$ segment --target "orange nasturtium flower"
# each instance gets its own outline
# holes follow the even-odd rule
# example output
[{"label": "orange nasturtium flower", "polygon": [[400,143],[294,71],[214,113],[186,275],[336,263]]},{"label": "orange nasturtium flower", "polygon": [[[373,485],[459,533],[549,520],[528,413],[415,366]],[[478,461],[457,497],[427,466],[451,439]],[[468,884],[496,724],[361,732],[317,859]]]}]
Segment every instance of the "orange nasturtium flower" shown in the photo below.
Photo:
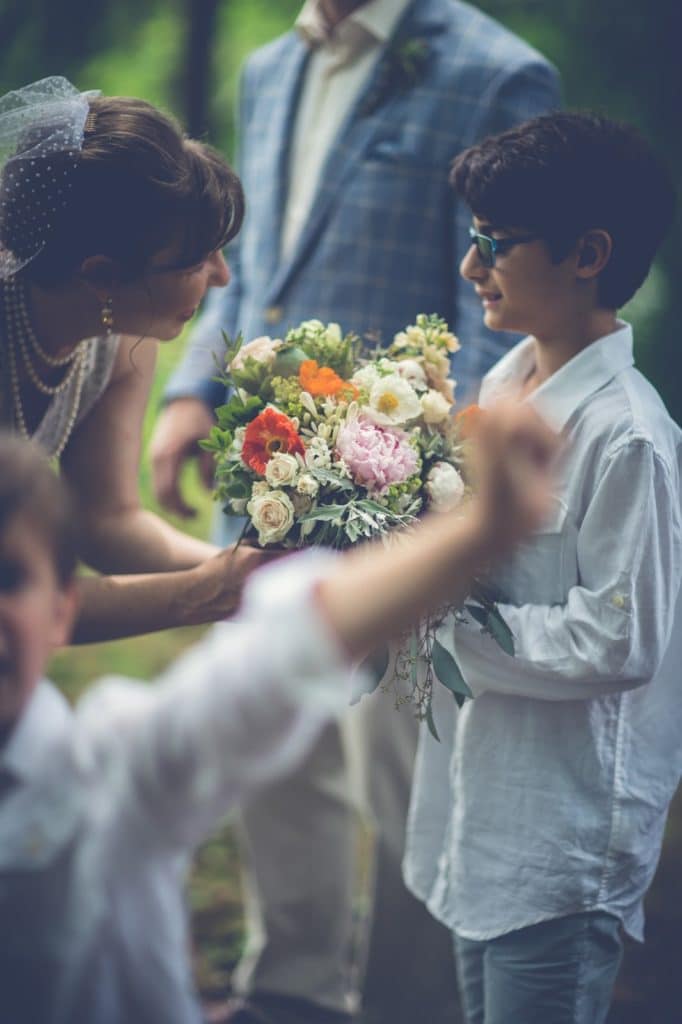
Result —
[{"label": "orange nasturtium flower", "polygon": [[252,469],[262,475],[270,459],[277,453],[297,454],[304,455],[305,449],[293,422],[285,415],[268,406],[249,423],[246,429],[241,455],[244,462]]},{"label": "orange nasturtium flower", "polygon": [[476,435],[481,419],[485,414],[483,409],[478,404],[470,404],[455,415],[455,421],[459,435],[462,440],[470,440]]},{"label": "orange nasturtium flower", "polygon": [[316,360],[311,359],[303,361],[299,368],[299,382],[302,388],[314,397],[325,397],[330,396],[334,397],[353,398],[357,396],[357,388],[352,383],[345,381],[329,367],[320,367]]}]

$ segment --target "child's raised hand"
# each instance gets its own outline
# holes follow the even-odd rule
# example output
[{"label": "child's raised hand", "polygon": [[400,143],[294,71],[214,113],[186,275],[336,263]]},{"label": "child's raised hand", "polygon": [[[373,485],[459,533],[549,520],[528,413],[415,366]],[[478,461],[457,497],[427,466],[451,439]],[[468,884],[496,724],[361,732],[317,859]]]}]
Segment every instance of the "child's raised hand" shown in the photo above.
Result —
[{"label": "child's raised hand", "polygon": [[504,400],[484,412],[477,425],[475,440],[476,487],[481,515],[493,551],[505,551],[517,541],[541,525],[549,510],[552,479],[551,467],[560,439],[529,405]]}]

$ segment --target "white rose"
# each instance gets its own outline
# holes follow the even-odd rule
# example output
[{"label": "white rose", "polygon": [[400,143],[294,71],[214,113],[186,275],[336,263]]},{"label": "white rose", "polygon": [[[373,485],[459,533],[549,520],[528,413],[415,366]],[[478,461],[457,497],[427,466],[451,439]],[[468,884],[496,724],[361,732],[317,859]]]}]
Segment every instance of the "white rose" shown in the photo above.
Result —
[{"label": "white rose", "polygon": [[264,545],[281,541],[290,530],[294,522],[294,508],[290,498],[281,490],[272,490],[267,494],[251,498],[248,504],[247,510],[258,533],[259,544]]},{"label": "white rose", "polygon": [[267,463],[265,471],[265,480],[274,488],[293,485],[297,477],[299,469],[299,463],[295,456],[287,453],[276,453]]},{"label": "white rose", "polygon": [[274,360],[277,351],[282,344],[281,339],[272,339],[268,336],[260,336],[241,346],[238,352],[230,364],[230,369],[243,369],[247,357],[251,357],[258,362],[270,365]]},{"label": "white rose", "polygon": [[421,415],[421,405],[418,396],[411,386],[396,373],[380,379],[372,386],[369,397],[369,404],[363,411],[373,422],[381,426],[400,426]]},{"label": "white rose", "polygon": [[311,497],[315,497],[318,493],[319,489],[319,483],[311,474],[305,473],[299,477],[296,487],[296,489],[299,494]]},{"label": "white rose", "polygon": [[247,510],[247,499],[240,499],[234,498],[230,500],[230,506],[233,512],[238,515],[244,515]]},{"label": "white rose", "polygon": [[465,494],[465,484],[460,474],[451,464],[444,462],[436,462],[428,473],[425,488],[430,500],[431,507],[439,511],[454,508],[459,504]]},{"label": "white rose", "polygon": [[426,375],[422,366],[414,358],[396,361],[395,368],[397,373],[413,387],[419,389],[424,389],[427,385]]},{"label": "white rose", "polygon": [[252,484],[251,498],[259,497],[270,493],[270,488],[268,484],[264,481],[257,481]]},{"label": "white rose", "polygon": [[433,425],[443,422],[448,417],[450,410],[450,404],[440,392],[434,390],[430,390],[421,396],[421,404],[424,422]]}]

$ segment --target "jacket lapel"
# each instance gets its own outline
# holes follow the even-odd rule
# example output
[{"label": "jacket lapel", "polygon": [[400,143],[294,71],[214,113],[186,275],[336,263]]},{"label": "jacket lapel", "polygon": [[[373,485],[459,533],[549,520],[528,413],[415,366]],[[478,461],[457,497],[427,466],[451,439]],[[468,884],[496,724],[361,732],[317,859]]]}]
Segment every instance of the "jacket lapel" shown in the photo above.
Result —
[{"label": "jacket lapel", "polygon": [[[385,46],[365,87],[359,95],[329,152],[321,173],[316,195],[304,226],[289,258],[278,265],[277,257],[280,247],[282,220],[288,180],[288,144],[293,129],[296,105],[302,79],[303,63],[299,65],[298,88],[288,92],[286,126],[276,167],[278,186],[278,206],[276,218],[270,222],[277,225],[277,242],[274,265],[276,269],[268,290],[268,303],[276,303],[292,278],[304,262],[320,232],[344,183],[354,172],[365,153],[380,130],[384,130],[390,113],[390,96],[386,97],[371,113],[366,113],[368,98],[380,87],[383,74],[382,66],[388,49],[395,46],[402,40],[432,36],[437,33],[443,24],[442,7],[444,0],[416,0],[406,11],[392,37]],[[282,127],[286,118],[281,117]]]}]

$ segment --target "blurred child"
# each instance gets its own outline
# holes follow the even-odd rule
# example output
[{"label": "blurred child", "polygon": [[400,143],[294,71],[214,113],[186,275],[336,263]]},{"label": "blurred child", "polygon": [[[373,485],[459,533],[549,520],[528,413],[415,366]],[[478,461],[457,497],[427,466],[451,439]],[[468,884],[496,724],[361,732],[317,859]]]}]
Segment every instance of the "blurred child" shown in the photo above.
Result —
[{"label": "blurred child", "polygon": [[487,327],[528,334],[486,375],[480,396],[483,407],[505,392],[541,409],[564,439],[549,522],[489,579],[516,642],[513,658],[470,621],[455,626],[455,642],[463,674],[478,697],[458,714],[450,745],[437,750],[424,737],[412,809],[407,874],[411,886],[454,932],[466,1024],[598,1024],[605,1020],[621,952],[621,928],[642,939],[642,900],[656,868],[667,810],[682,767],[680,677],[682,534],[680,491],[681,434],[653,388],[633,366],[632,330],[615,313],[643,282],[673,212],[673,187],[644,142],[631,129],[591,115],[560,113],[538,118],[463,152],[454,163],[451,183],[472,209],[471,245],[460,272],[477,289]]},{"label": "blurred child", "polygon": [[483,428],[480,495],[464,515],[431,519],[389,552],[378,545],[337,559],[321,552],[285,559],[249,584],[242,621],[221,626],[179,661],[152,687],[117,679],[101,682],[72,711],[57,690],[41,677],[50,652],[68,639],[77,604],[74,521],[64,489],[36,448],[27,442],[0,437],[0,1013],[10,1024],[186,1024],[201,1021],[186,954],[187,932],[181,889],[192,850],[226,812],[264,783],[293,769],[309,750],[327,720],[349,700],[349,662],[452,592],[454,579],[463,596],[477,569],[537,524],[544,511],[553,437],[532,412],[511,407],[492,416]]}]

